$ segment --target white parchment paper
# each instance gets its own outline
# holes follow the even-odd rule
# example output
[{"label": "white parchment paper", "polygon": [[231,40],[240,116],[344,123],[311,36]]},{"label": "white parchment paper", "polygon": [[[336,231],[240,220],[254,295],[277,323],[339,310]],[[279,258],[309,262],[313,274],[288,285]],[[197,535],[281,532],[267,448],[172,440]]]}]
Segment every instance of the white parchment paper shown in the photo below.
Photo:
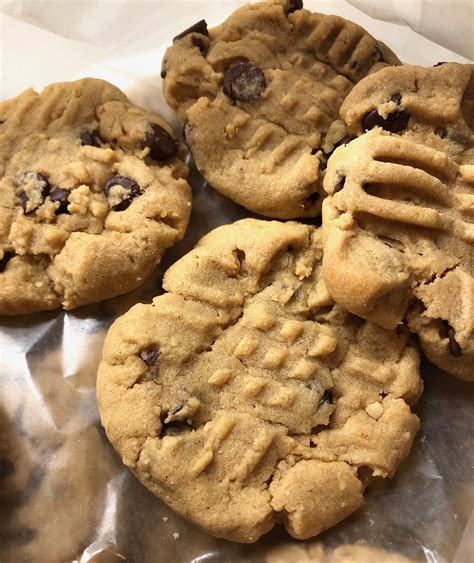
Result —
[{"label": "white parchment paper", "polygon": [[[426,391],[415,409],[423,424],[411,455],[392,481],[377,484],[367,492],[367,504],[352,517],[312,541],[296,542],[277,528],[252,547],[214,539],[185,522],[147,491],[123,466],[101,431],[95,399],[95,378],[106,330],[113,320],[138,301],[149,301],[160,292],[162,271],[191,248],[200,237],[214,227],[248,215],[244,210],[213,191],[192,167],[194,207],[186,239],[167,253],[156,273],[141,288],[125,296],[68,312],[58,311],[14,318],[0,318],[0,562],[123,561],[146,563],[205,561],[254,562],[273,561],[275,553],[281,554],[279,561],[318,560],[311,549],[318,543],[330,549],[342,544],[362,543],[405,555],[415,561],[467,563],[474,562],[474,437],[474,386],[459,382],[425,363],[422,368]],[[40,89],[49,83],[91,76],[107,79],[123,89],[134,102],[162,115],[179,128],[161,93],[160,62],[173,36],[202,18],[214,27],[245,1],[3,0],[0,15],[0,99],[9,99],[30,86]],[[473,2],[372,1],[305,0],[306,8],[326,13],[334,13],[356,21],[388,45],[407,63],[431,65],[439,61],[469,62],[473,55]],[[2,456],[11,453],[15,467],[14,490],[2,489]],[[375,20],[371,15],[394,22]]]}]

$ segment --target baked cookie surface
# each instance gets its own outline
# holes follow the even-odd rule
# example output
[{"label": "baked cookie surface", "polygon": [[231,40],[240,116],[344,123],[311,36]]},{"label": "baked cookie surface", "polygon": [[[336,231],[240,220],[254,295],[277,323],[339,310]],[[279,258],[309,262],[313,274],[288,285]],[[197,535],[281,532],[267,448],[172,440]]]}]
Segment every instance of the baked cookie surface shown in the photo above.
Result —
[{"label": "baked cookie surface", "polygon": [[401,64],[396,56],[359,26],[338,16],[327,16],[302,9],[302,2],[275,1],[247,5],[236,11],[221,25],[208,31],[204,20],[177,36],[165,55],[162,70],[164,94],[167,102],[176,112],[199,171],[214,188],[237,203],[254,212],[276,218],[291,218],[320,215],[322,190],[321,178],[328,156],[338,144],[343,143],[346,133],[338,115],[341,104],[355,83],[372,71],[388,64]]},{"label": "baked cookie surface", "polygon": [[377,126],[392,133],[441,151],[445,152],[459,163],[474,164],[474,65],[454,63],[441,63],[434,67],[408,66],[382,69],[359,82],[346,98],[341,107],[340,114],[350,134],[356,136]]},{"label": "baked cookie surface", "polygon": [[170,129],[160,118],[132,105],[121,91],[107,82],[94,79],[85,79],[74,82],[49,85],[39,94],[31,90],[0,104],[0,314],[17,314],[62,307],[68,309],[125,293],[140,285],[158,263],[164,250],[183,237],[190,213],[191,193],[186,180],[187,169]]},{"label": "baked cookie surface", "polygon": [[372,476],[390,477],[408,453],[420,423],[408,406],[417,400],[422,388],[418,367],[418,353],[405,330],[387,330],[350,315],[332,302],[321,276],[321,231],[307,225],[246,219],[213,230],[191,251],[169,269],[163,281],[167,292],[148,305],[138,304],[114,323],[107,336],[97,382],[97,394],[102,423],[111,442],[141,482],[180,514],[215,536],[251,543],[281,521],[294,538],[311,538],[351,514],[363,503],[363,492]]},{"label": "baked cookie surface", "polygon": [[324,254],[323,267],[324,279],[331,294],[342,307],[387,329],[394,328],[407,317],[410,330],[418,334],[423,349],[430,360],[446,371],[462,379],[474,381],[474,165],[458,163],[446,153],[382,130],[378,127],[335,151],[329,162],[324,184],[329,195],[323,205]]}]

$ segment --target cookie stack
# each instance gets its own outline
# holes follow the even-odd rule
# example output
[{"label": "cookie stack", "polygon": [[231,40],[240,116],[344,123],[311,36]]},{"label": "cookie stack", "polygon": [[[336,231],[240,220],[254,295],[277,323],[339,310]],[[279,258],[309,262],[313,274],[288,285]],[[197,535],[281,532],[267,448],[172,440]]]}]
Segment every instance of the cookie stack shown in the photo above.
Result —
[{"label": "cookie stack", "polygon": [[[252,543],[280,521],[294,538],[307,539],[338,523],[362,505],[365,488],[375,479],[391,477],[408,454],[421,422],[411,409],[423,390],[419,369],[419,346],[433,363],[457,378],[474,381],[474,74],[471,66],[445,63],[433,68],[402,66],[395,54],[353,22],[305,10],[299,0],[277,0],[244,6],[211,31],[203,20],[175,37],[162,62],[163,87],[166,100],[175,111],[198,170],[213,188],[250,211],[274,220],[248,218],[215,229],[168,269],[163,280],[164,293],[148,304],[136,304],[110,327],[96,384],[100,413],[109,440],[141,482],[180,514],[214,536]],[[88,79],[49,87],[39,95],[31,91],[0,105],[1,225],[0,314],[17,314],[62,306],[68,309],[131,291],[151,273],[165,250],[184,235],[192,205],[184,151],[162,119],[132,105],[118,89],[102,81]],[[306,219],[322,217],[322,227]]]}]

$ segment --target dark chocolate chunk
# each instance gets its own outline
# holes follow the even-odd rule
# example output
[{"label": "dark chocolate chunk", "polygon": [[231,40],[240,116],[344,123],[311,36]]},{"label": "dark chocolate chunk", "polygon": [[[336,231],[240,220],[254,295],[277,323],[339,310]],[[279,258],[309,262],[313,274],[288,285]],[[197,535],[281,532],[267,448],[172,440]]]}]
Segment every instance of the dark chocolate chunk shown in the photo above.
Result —
[{"label": "dark chocolate chunk", "polygon": [[15,472],[15,468],[14,463],[10,460],[5,458],[1,458],[3,459],[0,459],[0,480],[6,479],[10,476]]},{"label": "dark chocolate chunk", "polygon": [[405,110],[398,110],[391,113],[385,118],[379,115],[376,109],[373,109],[365,115],[362,121],[362,125],[365,130],[369,130],[377,126],[379,126],[388,131],[396,133],[403,131],[407,126],[411,115]]},{"label": "dark chocolate chunk", "polygon": [[460,346],[455,337],[455,332],[452,326],[445,320],[442,321],[442,326],[440,330],[440,338],[449,338],[449,349],[452,356],[456,358],[462,356],[462,350]]},{"label": "dark chocolate chunk", "polygon": [[93,130],[83,130],[80,135],[81,142],[83,146],[88,146],[101,147],[104,143],[100,136],[98,128]]},{"label": "dark chocolate chunk", "polygon": [[55,187],[50,190],[49,195],[50,199],[54,202],[59,202],[59,206],[56,211],[56,215],[65,213],[69,213],[67,209],[69,202],[69,197],[70,191]]},{"label": "dark chocolate chunk", "polygon": [[173,38],[173,44],[177,40],[182,38],[191,33],[197,33],[208,36],[207,22],[203,19],[202,19]]},{"label": "dark chocolate chunk", "polygon": [[191,40],[193,45],[199,48],[200,52],[205,56],[207,52],[208,48],[208,44],[206,39],[205,41],[202,37],[198,37],[194,36]]},{"label": "dark chocolate chunk", "polygon": [[334,188],[333,193],[334,194],[342,190],[345,184],[346,178],[345,176],[341,176],[339,180],[337,182]]},{"label": "dark chocolate chunk", "polygon": [[133,180],[127,177],[121,176],[116,176],[109,179],[103,187],[104,194],[108,197],[113,187],[118,186],[124,187],[127,193],[119,203],[112,206],[112,209],[116,211],[122,211],[128,208],[134,198],[142,194],[142,191],[139,185]]},{"label": "dark chocolate chunk", "polygon": [[0,273],[2,273],[5,269],[7,264],[15,254],[14,252],[10,251],[5,251],[3,256],[0,260]]},{"label": "dark chocolate chunk", "polygon": [[264,75],[261,69],[252,63],[248,62],[241,62],[228,68],[225,73],[223,84],[223,90],[225,94],[234,100],[245,102],[252,102],[257,100],[266,87],[266,83]]},{"label": "dark chocolate chunk", "polygon": [[289,5],[288,13],[291,13],[295,11],[303,9],[303,0],[290,0]]},{"label": "dark chocolate chunk", "polygon": [[151,157],[156,160],[163,160],[174,157],[176,154],[178,149],[178,145],[175,139],[162,127],[155,123],[150,123],[151,132],[147,132],[144,144],[145,147],[149,147]]},{"label": "dark chocolate chunk", "polygon": [[35,203],[35,208],[30,208],[27,212],[27,207],[29,200],[28,196],[24,189],[23,189],[17,194],[20,199],[20,203],[26,214],[35,211],[44,201],[50,191],[51,187],[46,177],[40,173],[31,171],[23,173],[18,181],[18,185],[20,188],[24,185],[32,183],[38,199]]},{"label": "dark chocolate chunk", "polygon": [[158,350],[156,349],[150,348],[152,349],[143,350],[140,352],[140,356],[144,363],[149,367],[155,366],[159,359],[160,354]]}]

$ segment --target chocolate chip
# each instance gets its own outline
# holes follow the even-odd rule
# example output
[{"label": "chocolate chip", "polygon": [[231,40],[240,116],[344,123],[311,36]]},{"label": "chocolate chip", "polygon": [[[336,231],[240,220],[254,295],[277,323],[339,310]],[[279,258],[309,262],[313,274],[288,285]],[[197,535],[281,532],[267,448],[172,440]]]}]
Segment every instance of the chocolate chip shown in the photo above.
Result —
[{"label": "chocolate chip", "polygon": [[291,13],[295,11],[303,9],[303,0],[290,0],[289,2],[289,6],[288,13]]},{"label": "chocolate chip", "polygon": [[188,425],[186,421],[175,421],[168,423],[163,423],[162,432],[161,431],[162,436],[177,436],[183,433],[188,432],[192,429],[190,425]]},{"label": "chocolate chip", "polygon": [[30,196],[26,193],[25,189],[21,189],[17,196],[20,198],[20,203],[26,214],[34,211],[41,206],[50,191],[51,187],[46,177],[40,173],[32,171],[28,171],[21,175],[18,181],[18,187],[20,187],[28,185]]},{"label": "chocolate chip", "polygon": [[143,350],[140,352],[140,356],[143,361],[149,367],[155,366],[159,359],[160,354],[158,350],[153,348],[151,349]]},{"label": "chocolate chip", "polygon": [[252,63],[248,62],[241,62],[228,68],[225,73],[223,84],[223,90],[225,94],[234,100],[245,102],[251,102],[257,100],[266,87],[266,83],[264,75],[261,69]]},{"label": "chocolate chip", "polygon": [[445,61],[440,61],[442,62],[438,62],[433,65],[433,67],[442,66],[440,65],[447,64],[447,62]]},{"label": "chocolate chip", "polygon": [[395,93],[390,97],[390,101],[394,102],[398,105],[400,104],[401,100],[401,93]]},{"label": "chocolate chip", "polygon": [[442,326],[440,330],[440,338],[449,338],[449,349],[452,356],[456,358],[462,356],[462,350],[459,344],[455,338],[455,332],[452,326],[445,320],[442,321]]},{"label": "chocolate chip", "polygon": [[8,459],[4,458],[0,460],[0,480],[6,479],[7,478],[12,475],[15,471],[15,467],[12,461]]},{"label": "chocolate chip", "polygon": [[15,253],[11,251],[5,251],[2,258],[0,260],[0,273],[2,273],[5,269],[7,264],[15,255]]},{"label": "chocolate chip", "polygon": [[208,40],[205,40],[201,37],[199,37],[193,36],[191,40],[193,45],[199,48],[200,52],[205,56],[207,52],[208,48],[208,43],[205,42]]},{"label": "chocolate chip", "polygon": [[445,127],[444,127],[439,126],[435,128],[435,134],[439,136],[440,138],[445,139],[447,136],[447,131]]},{"label": "chocolate chip", "polygon": [[312,206],[312,205],[316,204],[319,199],[320,199],[320,195],[319,192],[313,192],[306,198],[306,202]]},{"label": "chocolate chip", "polygon": [[369,130],[377,126],[379,126],[388,131],[396,133],[403,131],[407,126],[411,115],[405,110],[397,110],[391,113],[385,118],[379,115],[376,109],[373,109],[365,115],[362,121],[362,125],[365,130]]},{"label": "chocolate chip", "polygon": [[163,67],[161,70],[160,75],[162,79],[165,79],[167,74],[166,71],[167,70]]},{"label": "chocolate chip", "polygon": [[55,187],[50,190],[49,195],[51,201],[55,202],[59,202],[59,206],[56,210],[56,215],[65,213],[69,213],[67,208],[69,203],[69,199],[70,191]]},{"label": "chocolate chip", "polygon": [[80,135],[81,142],[83,146],[88,146],[101,147],[104,143],[99,133],[98,128],[93,130],[83,130]]},{"label": "chocolate chip", "polygon": [[174,157],[176,154],[178,149],[178,145],[175,139],[162,127],[155,123],[150,123],[151,132],[147,132],[144,143],[144,147],[148,147],[150,150],[150,156],[156,160],[163,160]]},{"label": "chocolate chip", "polygon": [[342,190],[345,184],[346,178],[345,176],[341,176],[334,187],[333,191],[333,195],[334,194]]},{"label": "chocolate chip", "polygon": [[[143,193],[139,185],[133,180],[127,177],[121,176],[116,176],[109,179],[104,186],[103,190],[106,196],[113,201],[122,197],[121,201],[112,204],[111,209],[118,211],[122,211],[128,208],[131,203],[131,200]],[[116,186],[119,186],[125,189],[126,193],[121,195],[111,194],[112,188]]]},{"label": "chocolate chip", "polygon": [[324,171],[327,167],[328,158],[323,154],[322,153],[319,157],[319,167],[321,171]]},{"label": "chocolate chip", "polygon": [[334,402],[331,390],[325,390],[322,397],[320,401],[320,404],[324,403],[324,402],[332,404],[334,404]]},{"label": "chocolate chip", "polygon": [[202,19],[173,38],[173,44],[177,40],[182,38],[191,33],[197,33],[208,36],[207,22],[203,19]]}]

